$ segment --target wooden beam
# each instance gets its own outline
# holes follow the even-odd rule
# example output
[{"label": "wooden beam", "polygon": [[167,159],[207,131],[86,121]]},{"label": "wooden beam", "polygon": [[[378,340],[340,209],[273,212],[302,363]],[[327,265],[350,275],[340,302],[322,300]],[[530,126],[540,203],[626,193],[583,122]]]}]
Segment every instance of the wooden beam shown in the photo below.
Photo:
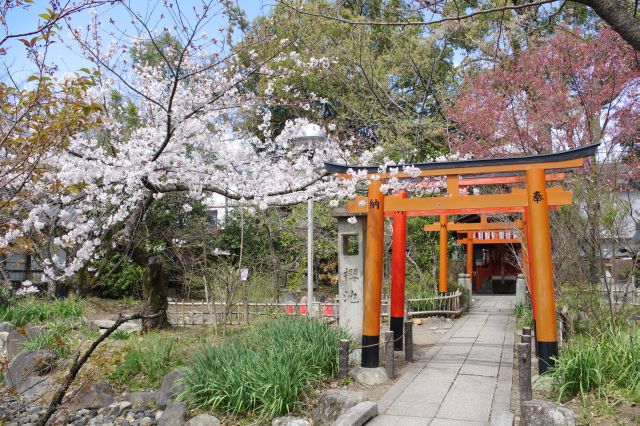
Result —
[{"label": "wooden beam", "polygon": [[457,239],[457,243],[462,245],[469,244],[477,245],[482,244],[520,244],[522,243],[521,239],[517,238],[507,239],[481,239],[465,238]]},{"label": "wooden beam", "polygon": [[[466,223],[450,222],[446,225],[449,232],[458,231],[508,231],[522,228],[522,222],[518,220],[513,222],[501,222],[479,223]],[[428,224],[424,226],[424,232],[436,232],[440,230],[440,223],[435,223],[433,224]]]},{"label": "wooden beam", "polygon": [[[497,173],[522,172],[533,170],[552,170],[576,168],[582,167],[584,161],[583,157],[574,159],[552,162],[495,165],[485,166],[445,168],[441,169],[421,170],[419,174],[411,175],[405,172],[399,172],[394,174],[388,173],[369,173],[369,176],[378,176],[381,180],[393,178],[402,179],[413,179],[419,177],[456,175],[486,174]],[[352,176],[347,173],[340,173],[336,175],[340,178],[350,180]]]},{"label": "wooden beam", "polygon": [[[454,196],[402,199],[396,196],[385,196],[385,213],[399,211],[413,212],[420,211],[430,212],[441,211],[445,214],[461,214],[455,212],[467,210],[471,213],[483,213],[495,208],[513,209],[517,207],[520,212],[529,204],[525,190],[514,190],[509,194],[499,194],[464,196]],[[560,186],[547,189],[550,205],[568,205],[572,203],[572,192],[563,190]],[[351,214],[366,213],[367,201],[366,197],[357,197],[356,199],[347,203],[347,211]]]}]

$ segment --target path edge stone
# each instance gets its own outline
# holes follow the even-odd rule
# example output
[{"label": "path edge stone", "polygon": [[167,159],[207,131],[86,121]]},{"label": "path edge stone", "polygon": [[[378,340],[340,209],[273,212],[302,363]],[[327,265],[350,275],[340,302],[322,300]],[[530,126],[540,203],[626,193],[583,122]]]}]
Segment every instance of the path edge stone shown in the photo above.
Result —
[{"label": "path edge stone", "polygon": [[369,420],[377,416],[378,414],[378,406],[376,402],[370,401],[364,401],[350,408],[337,418],[332,424],[332,426],[362,426]]}]

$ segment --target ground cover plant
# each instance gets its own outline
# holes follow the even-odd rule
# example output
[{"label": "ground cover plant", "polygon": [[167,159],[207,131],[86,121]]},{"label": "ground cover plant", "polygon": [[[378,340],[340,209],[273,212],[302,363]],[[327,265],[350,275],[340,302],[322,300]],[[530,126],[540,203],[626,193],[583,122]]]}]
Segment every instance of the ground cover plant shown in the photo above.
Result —
[{"label": "ground cover plant", "polygon": [[[168,373],[178,364],[180,359],[176,353],[176,341],[172,336],[154,332],[143,336],[139,336],[129,339],[128,345],[123,349],[121,361],[108,377],[117,384],[126,386],[130,390],[152,389],[160,386],[163,377]],[[121,340],[121,335],[113,337]]]},{"label": "ground cover plant", "polygon": [[73,298],[50,300],[52,301],[32,297],[14,300],[8,305],[0,305],[0,321],[7,321],[12,323],[17,326],[23,326],[30,322],[40,323],[65,319],[79,319],[83,317],[85,313],[86,305],[84,301],[80,299]]},{"label": "ground cover plant", "polygon": [[331,327],[322,321],[299,318],[276,318],[267,320],[262,324],[251,329],[241,337],[236,337],[223,345],[209,346],[194,354],[185,375],[185,390],[180,397],[196,409],[211,410],[233,415],[254,415],[264,420],[293,410],[300,398],[312,385],[335,375],[338,367],[339,340],[349,338],[343,330]]},{"label": "ground cover plant", "polygon": [[516,329],[520,329],[523,327],[533,327],[533,314],[531,305],[528,303],[517,303],[514,308],[516,320]]},{"label": "ground cover plant", "polygon": [[559,385],[558,398],[579,394],[585,399],[587,394],[592,392],[599,398],[605,397],[613,391],[619,391],[626,397],[635,402],[640,402],[640,328],[629,326],[616,326],[612,325],[607,329],[593,334],[576,336],[561,352],[551,373]]}]

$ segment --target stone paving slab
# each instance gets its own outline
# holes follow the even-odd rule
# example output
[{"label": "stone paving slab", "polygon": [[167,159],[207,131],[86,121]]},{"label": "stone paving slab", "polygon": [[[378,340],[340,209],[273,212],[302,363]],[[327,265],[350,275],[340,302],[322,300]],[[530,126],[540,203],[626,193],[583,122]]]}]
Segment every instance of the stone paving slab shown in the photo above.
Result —
[{"label": "stone paving slab", "polygon": [[410,416],[386,415],[382,415],[373,419],[365,424],[368,426],[428,426],[432,422],[433,418],[426,418]]},{"label": "stone paving slab", "polygon": [[437,413],[437,418],[485,422],[489,421],[493,393],[494,393],[496,382],[495,378],[479,376],[459,374],[456,378],[453,384],[442,403],[440,408]]},{"label": "stone paving slab", "polygon": [[366,424],[377,426],[429,425],[433,426],[480,425],[512,426],[513,414],[510,410],[514,342],[513,331],[515,320],[513,313],[515,298],[511,296],[474,296],[474,305],[470,313],[457,320],[440,341],[426,352],[421,359],[412,364],[378,403],[380,415]]}]

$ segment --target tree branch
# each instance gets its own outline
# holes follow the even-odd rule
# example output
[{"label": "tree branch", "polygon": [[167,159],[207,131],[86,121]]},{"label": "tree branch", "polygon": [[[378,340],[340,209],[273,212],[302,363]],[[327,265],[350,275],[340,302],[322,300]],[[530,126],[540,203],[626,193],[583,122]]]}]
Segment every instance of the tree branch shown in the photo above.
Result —
[{"label": "tree branch", "polygon": [[52,399],[47,410],[37,422],[37,426],[45,426],[48,421],[57,410],[62,403],[64,397],[67,391],[76,378],[80,370],[98,346],[125,322],[137,319],[147,319],[156,317],[161,315],[161,312],[153,315],[144,316],[142,312],[139,312],[123,318],[121,314],[112,326],[105,330],[105,332],[98,337],[84,353],[83,356],[77,355],[68,373],[63,382],[58,389]]},{"label": "tree branch", "polygon": [[277,2],[299,14],[322,18],[335,21],[346,24],[355,25],[390,26],[426,26],[435,25],[447,22],[457,22],[477,16],[510,10],[517,10],[552,3],[559,0],[544,0],[512,6],[505,6],[475,11],[464,15],[459,15],[428,21],[356,21],[338,16],[331,16],[320,13],[310,12],[290,4],[284,0],[277,0]]}]

